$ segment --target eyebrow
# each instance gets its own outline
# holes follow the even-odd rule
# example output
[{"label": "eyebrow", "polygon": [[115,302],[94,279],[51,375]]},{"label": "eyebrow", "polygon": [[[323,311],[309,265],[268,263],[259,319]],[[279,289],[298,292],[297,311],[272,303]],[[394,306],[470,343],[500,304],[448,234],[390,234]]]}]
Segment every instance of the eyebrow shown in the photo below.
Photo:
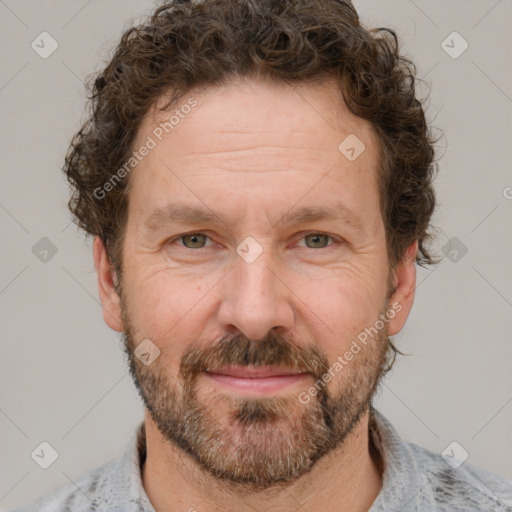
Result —
[{"label": "eyebrow", "polygon": [[[186,205],[172,204],[166,207],[154,210],[147,218],[144,222],[144,226],[150,231],[156,231],[173,224],[211,224],[209,225],[221,224],[228,225],[221,218],[210,210]],[[363,230],[364,224],[361,218],[359,217],[345,205],[341,203],[337,203],[334,208],[322,207],[303,207],[289,210],[281,216],[281,220],[275,223],[271,228],[272,229],[279,224],[290,225],[305,223],[310,223],[320,221],[341,221],[351,227],[358,230]]]}]

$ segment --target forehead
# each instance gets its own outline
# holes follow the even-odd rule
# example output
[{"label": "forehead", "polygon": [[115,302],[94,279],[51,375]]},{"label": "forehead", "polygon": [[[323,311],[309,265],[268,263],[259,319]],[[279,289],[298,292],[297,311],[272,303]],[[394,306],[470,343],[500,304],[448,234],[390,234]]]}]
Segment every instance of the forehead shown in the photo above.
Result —
[{"label": "forehead", "polygon": [[357,205],[365,188],[369,194],[367,200],[377,203],[375,177],[379,159],[378,140],[370,123],[354,115],[347,107],[334,80],[327,80],[321,84],[291,85],[263,80],[241,79],[224,85],[192,89],[167,111],[159,111],[158,107],[165,104],[167,97],[162,96],[141,123],[133,148],[138,148],[151,138],[156,145],[139,163],[130,176],[130,195],[134,196],[135,207],[149,214],[149,209],[164,208],[172,198],[183,200],[183,194],[196,203],[212,199],[217,206],[226,206],[225,193],[232,194],[230,204],[241,211],[256,204],[281,202],[289,210],[308,189],[308,198],[320,206],[330,195],[338,203],[347,202],[346,207],[364,212],[364,207]]},{"label": "forehead", "polygon": [[[315,138],[304,146],[337,154],[339,136],[354,134],[365,143],[366,160],[376,157],[377,139],[370,123],[352,113],[347,106],[334,79],[329,77],[320,83],[288,84],[268,79],[243,77],[234,79],[223,85],[209,85],[192,89],[166,111],[161,112],[158,108],[164,106],[168,97],[163,95],[155,102],[140,126],[136,142],[142,143],[145,136],[161,126],[164,132],[155,136],[170,144],[179,137],[180,151],[198,152],[202,149],[213,152],[218,149],[219,135],[232,135],[237,133],[243,136],[237,141],[231,140],[229,145],[248,145],[248,136],[271,134],[278,139],[274,142],[285,142],[292,147],[295,133],[300,138],[303,133],[323,134],[322,140]],[[191,102],[198,105],[189,109]]]}]

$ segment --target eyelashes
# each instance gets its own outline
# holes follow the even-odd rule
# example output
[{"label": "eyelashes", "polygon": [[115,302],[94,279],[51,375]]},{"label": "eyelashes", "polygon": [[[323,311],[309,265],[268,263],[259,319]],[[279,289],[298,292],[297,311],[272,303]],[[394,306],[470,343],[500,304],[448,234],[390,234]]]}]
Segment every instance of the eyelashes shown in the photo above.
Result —
[{"label": "eyelashes", "polygon": [[[180,249],[188,249],[191,251],[199,251],[203,249],[207,249],[213,245],[208,246],[204,245],[199,247],[188,247],[183,243],[186,240],[192,240],[192,244],[197,243],[201,244],[202,239],[206,244],[206,240],[212,241],[211,237],[204,233],[200,232],[190,232],[175,236],[167,241],[165,244],[172,245],[179,241],[182,242],[178,245]],[[311,237],[326,241],[326,245],[322,247],[313,247],[301,246],[301,247],[315,251],[323,250],[327,250],[338,244],[343,242],[343,240],[330,234],[317,231],[310,231],[312,232],[301,233],[300,241],[305,240]]]}]

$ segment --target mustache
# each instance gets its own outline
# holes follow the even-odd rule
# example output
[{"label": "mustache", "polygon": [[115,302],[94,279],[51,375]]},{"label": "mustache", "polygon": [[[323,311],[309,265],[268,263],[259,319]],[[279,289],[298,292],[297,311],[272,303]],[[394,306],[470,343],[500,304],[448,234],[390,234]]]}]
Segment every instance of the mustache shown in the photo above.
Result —
[{"label": "mustache", "polygon": [[286,367],[298,372],[309,372],[318,380],[329,368],[328,360],[325,354],[314,344],[302,346],[285,336],[281,336],[270,332],[263,340],[254,340],[242,335],[228,336],[216,344],[206,345],[196,345],[189,347],[183,356],[180,366],[180,372],[184,379],[190,381],[202,371],[231,366],[264,366],[269,365],[277,367]]}]

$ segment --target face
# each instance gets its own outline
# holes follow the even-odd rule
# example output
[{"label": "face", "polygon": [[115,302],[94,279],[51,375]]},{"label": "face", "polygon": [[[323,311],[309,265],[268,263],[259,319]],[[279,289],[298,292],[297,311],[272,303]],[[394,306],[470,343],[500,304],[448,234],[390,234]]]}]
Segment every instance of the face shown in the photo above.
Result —
[{"label": "face", "polygon": [[[139,148],[151,138],[157,143],[130,174],[129,202],[119,299],[101,269],[106,256],[100,242],[95,249],[105,320],[114,329],[123,331],[131,372],[149,414],[165,439],[182,449],[209,473],[232,484],[261,488],[296,479],[311,469],[317,461],[345,442],[367,410],[385,367],[388,336],[401,330],[413,300],[414,263],[409,261],[392,273],[389,268],[376,179],[378,156],[377,138],[368,122],[353,115],[344,104],[333,82],[297,87],[249,80],[192,91],[179,104],[195,105],[192,109],[176,107],[181,113],[179,121],[160,142],[155,134],[171,114],[153,110],[142,123],[134,147]],[[150,365],[133,355],[142,340],[149,349]],[[341,144],[350,134],[357,158]],[[354,146],[354,134],[364,146]]]}]

